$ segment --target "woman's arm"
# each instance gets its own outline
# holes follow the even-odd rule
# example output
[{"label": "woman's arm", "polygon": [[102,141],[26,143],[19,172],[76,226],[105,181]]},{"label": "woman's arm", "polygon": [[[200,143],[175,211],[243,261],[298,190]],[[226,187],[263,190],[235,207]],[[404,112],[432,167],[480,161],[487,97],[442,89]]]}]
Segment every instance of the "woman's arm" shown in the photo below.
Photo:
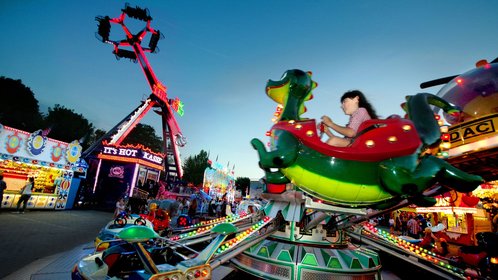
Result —
[{"label": "woman's arm", "polygon": [[340,133],[340,134],[350,138],[354,137],[356,135],[356,131],[348,127],[342,126],[336,124],[327,116],[322,116],[322,122],[328,127],[332,129],[338,133]]}]

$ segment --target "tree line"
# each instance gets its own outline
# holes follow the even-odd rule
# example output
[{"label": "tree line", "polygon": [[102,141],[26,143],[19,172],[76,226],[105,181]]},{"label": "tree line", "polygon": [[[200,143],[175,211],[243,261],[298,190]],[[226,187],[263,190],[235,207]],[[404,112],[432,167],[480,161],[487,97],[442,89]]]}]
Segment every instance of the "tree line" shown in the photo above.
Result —
[{"label": "tree line", "polygon": [[[49,129],[49,133],[48,137],[65,142],[70,142],[74,140],[79,140],[84,150],[107,132],[103,129],[97,128],[84,116],[60,104],[56,104],[48,108],[48,112],[44,113],[40,111],[39,103],[31,89],[23,84],[21,80],[16,80],[2,76],[0,79],[0,87],[3,93],[0,109],[0,123],[12,127],[29,132],[33,132],[39,129]],[[123,142],[123,144],[136,144],[140,143],[148,147],[157,152],[163,152],[162,139],[156,135],[154,128],[145,124],[138,124]]]},{"label": "tree line", "polygon": [[[65,142],[70,142],[74,140],[79,140],[84,150],[106,133],[103,129],[97,128],[84,116],[60,104],[56,104],[48,108],[48,112],[44,113],[40,111],[39,103],[31,89],[23,84],[21,80],[16,80],[2,76],[0,78],[0,87],[2,91],[0,111],[0,124],[29,132],[33,132],[40,129],[50,129],[48,137]],[[124,140],[122,144],[141,144],[156,152],[163,152],[163,143],[162,138],[157,136],[154,128],[150,125],[139,123],[128,135]],[[183,180],[196,186],[201,185],[203,181],[204,171],[209,165],[208,160],[208,153],[202,149],[199,154],[187,157],[183,165],[184,173]],[[243,177],[239,177],[236,181],[236,187],[244,192],[250,183],[249,178]]]}]

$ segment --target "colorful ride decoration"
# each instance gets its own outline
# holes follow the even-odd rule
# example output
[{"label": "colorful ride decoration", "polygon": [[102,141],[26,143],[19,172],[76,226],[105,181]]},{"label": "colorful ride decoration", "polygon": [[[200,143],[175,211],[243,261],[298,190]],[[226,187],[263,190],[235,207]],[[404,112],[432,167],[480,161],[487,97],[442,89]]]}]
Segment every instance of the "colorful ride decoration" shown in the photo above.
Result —
[{"label": "colorful ride decoration", "polygon": [[15,154],[21,146],[22,142],[17,132],[14,132],[14,134],[8,136],[6,143],[6,151],[11,154]]},{"label": "colorful ride decoration", "polygon": [[[176,223],[182,227],[185,231],[176,235],[171,236],[169,239],[173,241],[178,241],[195,238],[199,237],[199,235],[208,232],[215,226],[222,223],[236,223],[242,221],[251,217],[251,215],[244,212],[236,215],[232,215],[218,218],[211,220],[206,221],[202,221],[196,224],[191,225],[187,222]],[[179,217],[188,217],[183,215]]]},{"label": "colorful ride decoration", "polygon": [[82,150],[82,148],[78,140],[75,140],[70,143],[69,144],[67,149],[66,150],[66,158],[68,162],[72,163],[76,163],[79,158],[80,158]]},{"label": "colorful ride decoration", "polygon": [[489,64],[486,60],[481,60],[476,63],[477,67],[460,75],[454,77],[438,92],[438,96],[460,108],[462,112],[459,116],[455,116],[444,114],[446,121],[452,125],[463,122],[479,119],[485,116],[498,113],[498,59]]},{"label": "colorful ride decoration", "polygon": [[317,134],[315,119],[300,119],[305,110],[304,102],[312,99],[312,90],[318,85],[311,79],[311,73],[298,70],[287,70],[279,81],[267,81],[266,94],[283,108],[277,122],[270,131],[270,151],[267,151],[263,143],[256,138],[251,141],[252,146],[257,150],[260,158],[259,165],[264,171],[269,191],[278,193],[285,191],[285,184],[291,183],[303,191],[328,203],[340,206],[355,208],[359,207],[386,208],[394,205],[405,199],[410,199],[413,203],[421,205],[433,205],[436,201],[431,197],[425,197],[421,193],[437,184],[462,192],[472,191],[483,182],[481,177],[468,174],[456,168],[439,158],[421,153],[427,148],[440,142],[441,132],[430,106],[435,105],[449,114],[458,114],[457,109],[444,100],[432,94],[422,93],[412,96],[407,96],[407,102],[403,105],[409,118],[405,119],[397,116],[385,119],[370,120],[363,123],[355,140],[349,147],[334,147],[322,142]]},{"label": "colorful ride decoration", "polygon": [[156,203],[151,203],[149,206],[149,212],[146,214],[140,214],[140,217],[149,221],[153,224],[154,231],[159,232],[163,231],[169,228],[171,219],[169,213],[163,209],[159,207]]},{"label": "colorful ride decoration", "polygon": [[283,241],[278,239],[266,239],[252,246],[242,254],[237,255],[231,261],[238,269],[258,276],[264,279],[377,279],[381,279],[380,272],[381,264],[380,259],[376,252],[365,247],[353,248],[337,248],[330,246],[324,245],[320,247],[312,246],[301,246]]},{"label": "colorful ride decoration", "polygon": [[[43,151],[47,143],[47,139],[46,134],[43,133],[41,129],[30,134],[28,138],[27,145],[27,150],[31,155],[36,156],[40,155]],[[75,162],[70,162],[73,163]]]},{"label": "colorful ride decoration", "polygon": [[239,245],[246,239],[259,234],[259,230],[266,226],[266,225],[272,221],[272,218],[265,216],[259,221],[255,224],[254,224],[246,230],[239,233],[233,238],[223,243],[222,244],[218,249],[214,255],[216,256],[217,255],[221,254],[226,251],[234,248]]},{"label": "colorful ride decoration", "polygon": [[51,157],[52,161],[57,162],[61,159],[63,152],[62,148],[60,144],[59,144],[56,146],[52,147],[51,152]]},{"label": "colorful ride decoration", "polygon": [[448,261],[448,259],[433,252],[403,239],[389,232],[375,227],[369,223],[363,223],[361,230],[361,234],[364,236],[374,236],[383,240],[389,244],[389,245],[405,251],[411,256],[431,263],[443,269],[452,274],[456,277],[461,278],[465,278],[465,272],[462,268],[455,266]]},{"label": "colorful ride decoration", "polygon": [[452,125],[447,128],[448,138],[447,160],[453,165],[473,174],[478,174],[488,181],[496,180],[497,168],[495,164],[497,158],[498,138],[498,58],[489,63],[485,60],[478,61],[475,68],[456,76],[452,76],[424,83],[420,86],[430,86],[446,83],[439,91],[437,95],[462,109],[462,114],[458,117],[444,114],[445,120]]}]

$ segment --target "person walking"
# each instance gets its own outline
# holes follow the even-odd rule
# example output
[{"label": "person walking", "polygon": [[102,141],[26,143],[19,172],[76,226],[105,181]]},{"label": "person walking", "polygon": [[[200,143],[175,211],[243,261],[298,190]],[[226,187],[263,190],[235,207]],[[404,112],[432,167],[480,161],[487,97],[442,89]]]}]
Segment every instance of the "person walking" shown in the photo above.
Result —
[{"label": "person walking", "polygon": [[[26,209],[27,205],[32,193],[32,189],[34,188],[34,177],[30,177],[27,184],[21,189],[21,196],[18,201],[17,204],[17,212],[20,213],[24,213],[25,209]],[[23,205],[22,211],[19,210],[20,208],[21,203],[25,203]]]},{"label": "person walking", "polygon": [[0,208],[2,207],[3,199],[3,195],[4,191],[7,187],[6,183],[3,179],[3,173],[0,173]]}]

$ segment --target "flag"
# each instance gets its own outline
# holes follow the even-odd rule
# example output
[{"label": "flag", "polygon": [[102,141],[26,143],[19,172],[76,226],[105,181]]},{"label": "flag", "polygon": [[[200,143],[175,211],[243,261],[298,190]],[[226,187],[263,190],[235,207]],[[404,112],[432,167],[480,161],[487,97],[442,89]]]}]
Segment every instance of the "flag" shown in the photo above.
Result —
[{"label": "flag", "polygon": [[46,137],[51,131],[51,127],[49,127],[47,128],[42,130],[42,136]]}]

